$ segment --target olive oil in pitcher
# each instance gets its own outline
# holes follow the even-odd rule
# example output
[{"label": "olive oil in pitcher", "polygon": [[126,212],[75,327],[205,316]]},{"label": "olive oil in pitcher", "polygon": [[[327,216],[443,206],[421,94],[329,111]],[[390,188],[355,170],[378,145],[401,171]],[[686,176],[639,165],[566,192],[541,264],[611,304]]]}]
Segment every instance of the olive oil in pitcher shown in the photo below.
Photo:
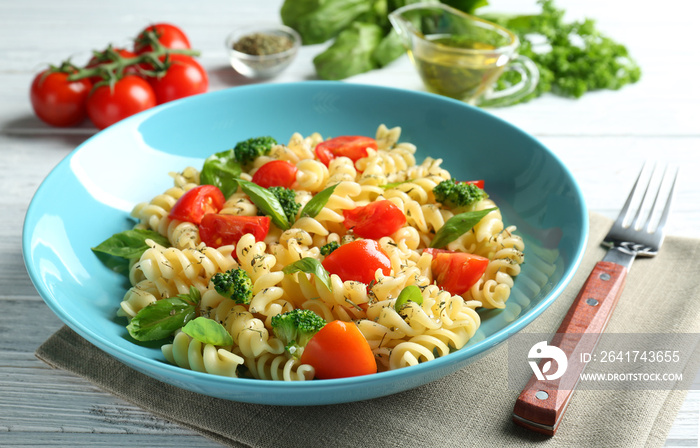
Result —
[{"label": "olive oil in pitcher", "polygon": [[409,56],[422,78],[427,89],[431,92],[461,100],[479,97],[488,86],[499,77],[505,67],[507,61],[499,62],[500,54],[491,50],[496,50],[496,46],[470,39],[465,36],[438,34],[425,36],[424,39],[431,43],[408,51]]}]

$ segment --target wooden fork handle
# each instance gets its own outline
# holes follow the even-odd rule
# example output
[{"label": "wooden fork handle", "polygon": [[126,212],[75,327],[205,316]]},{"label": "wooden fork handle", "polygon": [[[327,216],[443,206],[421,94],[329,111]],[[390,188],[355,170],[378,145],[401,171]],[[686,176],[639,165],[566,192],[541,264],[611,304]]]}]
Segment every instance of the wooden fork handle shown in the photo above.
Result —
[{"label": "wooden fork handle", "polygon": [[567,356],[568,364],[565,375],[569,390],[560,390],[561,378],[554,380],[539,380],[533,375],[516,401],[513,412],[513,421],[519,425],[535,431],[553,436],[557,429],[571,397],[576,383],[585,366],[581,353],[592,353],[617,303],[623,289],[627,274],[627,268],[609,261],[601,261],[596,264],[549,345],[558,346]]}]

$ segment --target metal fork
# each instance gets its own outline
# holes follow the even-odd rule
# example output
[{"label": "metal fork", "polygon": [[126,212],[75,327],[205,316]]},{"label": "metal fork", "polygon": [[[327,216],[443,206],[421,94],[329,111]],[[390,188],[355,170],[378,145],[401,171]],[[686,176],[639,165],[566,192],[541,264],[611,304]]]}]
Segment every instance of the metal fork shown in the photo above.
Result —
[{"label": "metal fork", "polygon": [[[657,254],[663,242],[665,235],[665,228],[669,214],[677,177],[677,169],[672,172],[666,167],[661,178],[658,183],[655,195],[650,189],[653,185],[652,181],[657,170],[654,165],[646,183],[640,183],[646,170],[644,166],[640,172],[633,186],[632,190],[615,222],[603,242],[612,248],[603,260],[617,263],[629,268],[635,256],[653,256]],[[666,182],[667,178],[671,179],[666,199],[662,202],[659,201],[662,188]],[[632,221],[629,220],[634,210],[630,210],[638,194],[642,195]],[[663,208],[657,222],[653,218],[658,214],[661,207]],[[644,207],[651,201],[653,195],[653,200],[650,207]],[[648,214],[643,212],[648,208]]]},{"label": "metal fork", "polygon": [[[589,354],[593,352],[623,290],[627,274],[636,256],[653,256],[657,254],[663,242],[676,182],[678,170],[664,169],[660,180],[654,182],[657,169],[653,167],[647,179],[644,175],[648,171],[644,165],[620,213],[602,243],[610,248],[602,260],[597,263],[586,281],[550,343],[553,349],[560,349],[567,356],[563,367],[557,364],[557,372],[547,376],[532,363],[534,374],[516,401],[513,412],[513,420],[516,424],[541,433],[554,436],[585,364],[583,354]],[[665,198],[661,196],[664,187],[670,182]],[[564,375],[556,375],[564,368]]]}]

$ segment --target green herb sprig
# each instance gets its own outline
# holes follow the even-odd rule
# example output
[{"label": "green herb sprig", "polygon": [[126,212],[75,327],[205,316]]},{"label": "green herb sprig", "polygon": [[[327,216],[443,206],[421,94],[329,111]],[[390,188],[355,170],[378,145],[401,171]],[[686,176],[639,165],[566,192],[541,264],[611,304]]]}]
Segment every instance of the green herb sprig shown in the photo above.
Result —
[{"label": "green herb sprig", "polygon": [[[554,6],[553,0],[537,0],[542,8],[541,14],[529,15],[505,15],[501,14],[483,15],[482,18],[497,23],[514,32],[522,42],[518,53],[529,58],[539,67],[540,79],[535,91],[519,101],[525,102],[549,92],[563,97],[578,98],[591,91],[604,89],[617,90],[628,84],[636,83],[641,78],[641,68],[630,55],[626,47],[607,36],[597,29],[594,20],[587,18],[577,21],[564,21],[565,11]],[[496,89],[503,89],[518,82],[521,77],[516,71],[509,71],[499,78]]]}]

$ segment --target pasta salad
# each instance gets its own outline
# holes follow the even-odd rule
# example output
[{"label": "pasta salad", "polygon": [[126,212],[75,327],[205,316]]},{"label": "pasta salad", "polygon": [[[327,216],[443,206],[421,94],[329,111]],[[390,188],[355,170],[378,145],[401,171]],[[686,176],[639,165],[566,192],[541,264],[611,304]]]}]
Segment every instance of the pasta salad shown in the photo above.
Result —
[{"label": "pasta salad", "polygon": [[104,262],[128,276],[130,284],[117,313],[126,318],[129,334],[137,341],[162,341],[162,353],[168,362],[183,368],[225,376],[289,381],[347,377],[412,366],[459,350],[472,338],[480,325],[479,308],[504,308],[523,260],[523,242],[512,226],[505,226],[500,212],[482,180],[454,180],[439,159],[427,158],[417,164],[415,145],[400,141],[401,129],[379,125],[375,136],[341,136],[324,139],[318,132],[306,137],[296,132],[285,145],[269,137],[254,137],[207,158],[201,168],[187,167],[172,175],[173,187],[133,208],[134,227],[111,237],[92,249]]}]

